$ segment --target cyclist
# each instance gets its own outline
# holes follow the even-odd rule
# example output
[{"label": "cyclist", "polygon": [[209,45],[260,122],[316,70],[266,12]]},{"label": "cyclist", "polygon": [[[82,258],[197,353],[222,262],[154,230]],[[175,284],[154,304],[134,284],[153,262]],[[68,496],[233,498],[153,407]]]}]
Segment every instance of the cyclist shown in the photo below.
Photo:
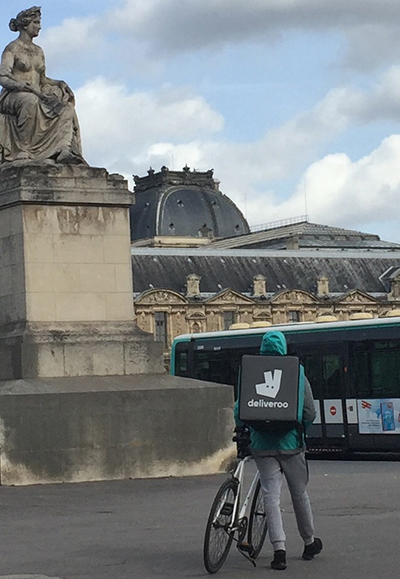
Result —
[{"label": "cyclist", "polygon": [[[250,447],[259,471],[267,521],[269,537],[274,550],[274,557],[271,563],[272,569],[281,570],[286,569],[286,538],[283,526],[280,504],[282,479],[284,475],[288,485],[294,509],[299,532],[304,542],[303,559],[310,560],[322,550],[322,540],[314,537],[314,528],[312,512],[309,498],[306,489],[309,477],[305,454],[305,442],[303,430],[296,428],[285,429],[272,424],[270,430],[263,430],[250,427]],[[300,365],[300,385],[299,390],[300,404],[303,408],[302,421],[305,429],[313,422],[316,414],[310,385],[304,374],[304,369]],[[263,336],[260,351],[261,355],[287,355],[286,339],[282,332],[275,331],[268,331]],[[239,400],[235,403],[234,414],[236,426],[245,426],[239,418]]]}]

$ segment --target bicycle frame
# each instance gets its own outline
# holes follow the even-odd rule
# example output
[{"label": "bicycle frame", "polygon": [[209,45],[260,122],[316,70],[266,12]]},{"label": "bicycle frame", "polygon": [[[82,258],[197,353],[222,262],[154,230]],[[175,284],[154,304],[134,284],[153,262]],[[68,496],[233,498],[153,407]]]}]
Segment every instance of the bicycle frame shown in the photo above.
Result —
[{"label": "bicycle frame", "polygon": [[229,528],[230,533],[239,530],[240,521],[245,517],[250,500],[252,497],[259,478],[259,474],[258,469],[256,472],[241,507],[240,506],[241,491],[243,487],[244,471],[245,465],[250,461],[255,459],[251,456],[247,456],[241,460],[240,460],[232,476],[238,481],[238,492],[235,500],[232,519],[232,523]]}]

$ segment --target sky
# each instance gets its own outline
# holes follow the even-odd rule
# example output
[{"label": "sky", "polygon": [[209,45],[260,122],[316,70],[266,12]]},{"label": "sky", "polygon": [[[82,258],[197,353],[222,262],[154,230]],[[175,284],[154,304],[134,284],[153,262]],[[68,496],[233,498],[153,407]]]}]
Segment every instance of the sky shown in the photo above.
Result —
[{"label": "sky", "polygon": [[[132,175],[145,176],[150,166],[157,171],[164,165],[178,171],[186,165],[201,172],[213,168],[222,192],[233,200],[253,226],[305,215],[312,222],[376,233],[384,240],[400,242],[400,1],[391,0],[42,0],[42,32],[35,42],[45,50],[48,77],[65,80],[75,92],[85,159],[93,166],[106,167],[109,172],[123,174],[133,188]],[[9,20],[31,4],[17,0],[8,0],[0,4],[0,44],[2,49],[17,36],[8,29]]]}]

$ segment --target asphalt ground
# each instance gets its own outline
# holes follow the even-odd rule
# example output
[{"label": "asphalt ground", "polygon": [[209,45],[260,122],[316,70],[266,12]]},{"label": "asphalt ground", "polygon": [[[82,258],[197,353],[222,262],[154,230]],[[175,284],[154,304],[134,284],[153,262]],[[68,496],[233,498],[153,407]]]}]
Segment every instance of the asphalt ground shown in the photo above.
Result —
[{"label": "asphalt ground", "polygon": [[[146,579],[208,576],[202,563],[202,547],[205,525],[211,503],[219,485],[227,475],[207,476],[16,487],[0,487],[1,536],[0,545],[0,579],[19,576],[91,579],[115,579],[136,578]],[[288,578],[305,579],[321,578],[386,579],[398,576],[400,567],[400,462],[326,461],[310,461],[310,477],[309,492],[313,508],[317,534],[324,542],[324,551],[309,562],[301,560],[302,543],[297,533],[293,512],[286,488],[283,493],[282,507],[287,537],[288,567],[283,576]],[[269,567],[271,556],[270,544],[266,543],[254,569],[233,546],[224,567],[215,576],[242,579],[279,575]]]}]

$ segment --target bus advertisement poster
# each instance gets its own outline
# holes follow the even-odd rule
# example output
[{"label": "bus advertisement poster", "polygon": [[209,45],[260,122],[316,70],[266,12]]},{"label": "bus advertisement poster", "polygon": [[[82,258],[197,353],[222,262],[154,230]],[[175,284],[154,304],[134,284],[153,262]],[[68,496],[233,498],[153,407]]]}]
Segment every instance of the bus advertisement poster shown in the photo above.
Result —
[{"label": "bus advertisement poster", "polygon": [[400,434],[400,399],[362,399],[357,401],[358,405],[359,429],[359,434]]}]

